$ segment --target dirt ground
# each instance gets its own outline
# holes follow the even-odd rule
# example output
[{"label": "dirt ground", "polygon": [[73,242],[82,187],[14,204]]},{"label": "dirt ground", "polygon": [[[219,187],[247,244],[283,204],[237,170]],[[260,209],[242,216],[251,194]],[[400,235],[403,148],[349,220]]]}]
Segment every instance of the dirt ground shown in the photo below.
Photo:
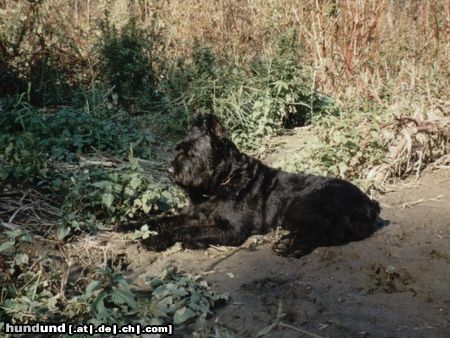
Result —
[{"label": "dirt ground", "polygon": [[[382,208],[381,218],[388,223],[366,240],[337,247],[319,248],[310,254],[299,259],[279,257],[270,250],[270,235],[252,237],[240,248],[213,247],[205,251],[182,250],[176,246],[163,253],[150,252],[136,244],[101,235],[93,241],[93,245],[104,245],[117,254],[124,254],[129,262],[127,273],[137,289],[142,287],[138,277],[145,273],[159,274],[166,264],[176,265],[185,272],[203,275],[215,291],[229,293],[232,300],[230,304],[217,311],[215,316],[209,320],[209,324],[225,328],[236,337],[255,337],[257,333],[275,323],[279,307],[284,315],[265,337],[450,337],[450,169],[436,169],[422,174],[419,179],[413,178],[395,183],[391,192],[375,197],[380,201]],[[265,160],[269,163],[277,156]]]},{"label": "dirt ground", "polygon": [[172,264],[189,273],[202,274],[216,292],[229,292],[233,301],[218,312],[209,322],[225,328],[236,337],[254,337],[262,330],[276,322],[279,307],[284,315],[269,332],[266,337],[355,337],[360,336],[383,337],[450,337],[450,169],[440,169],[424,173],[421,178],[397,182],[392,192],[377,197],[382,206],[381,217],[388,223],[368,239],[338,247],[319,248],[312,253],[299,259],[279,257],[270,250],[270,235],[252,237],[240,248],[213,247],[205,251],[182,250],[175,247],[161,254],[148,251],[136,244],[111,240],[105,233],[104,241],[95,238],[94,245],[102,243],[118,254],[125,254],[130,264],[127,269],[128,276],[140,289],[139,276],[145,273],[159,274],[165,265]]},{"label": "dirt ground", "polygon": [[268,244],[254,245],[256,238],[250,238],[242,248],[211,248],[206,251],[173,250],[157,256],[135,246],[124,248],[131,260],[128,270],[131,280],[145,272],[158,273],[164,265],[171,262],[187,272],[202,273],[216,291],[229,291],[233,302],[219,311],[213,321],[225,327],[237,337],[255,337],[258,332],[275,322],[279,305],[285,315],[281,320],[282,324],[272,329],[266,337],[300,337],[304,336],[298,329],[323,337],[351,337],[360,336],[383,337],[450,337],[450,171],[441,169],[424,174],[420,181],[410,180],[399,183],[396,190],[378,198],[383,208],[381,217],[390,222],[368,239],[338,247],[319,248],[309,255],[299,259],[283,258],[273,254]]}]

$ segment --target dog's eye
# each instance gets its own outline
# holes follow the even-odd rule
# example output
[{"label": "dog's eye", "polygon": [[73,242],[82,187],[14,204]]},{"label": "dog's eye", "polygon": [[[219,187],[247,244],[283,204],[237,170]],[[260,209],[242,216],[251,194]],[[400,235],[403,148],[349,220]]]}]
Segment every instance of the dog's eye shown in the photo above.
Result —
[{"label": "dog's eye", "polygon": [[185,151],[189,149],[189,143],[187,142],[181,142],[177,144],[175,148],[176,151],[180,151],[181,150]]}]

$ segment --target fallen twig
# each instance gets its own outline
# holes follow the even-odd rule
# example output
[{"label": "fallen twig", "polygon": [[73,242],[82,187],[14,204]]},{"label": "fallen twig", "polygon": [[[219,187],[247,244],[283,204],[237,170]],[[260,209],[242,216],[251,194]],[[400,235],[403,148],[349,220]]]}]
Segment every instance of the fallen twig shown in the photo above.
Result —
[{"label": "fallen twig", "polygon": [[407,208],[405,207],[411,208],[415,205],[426,202],[435,201],[439,201],[443,199],[444,198],[444,194],[443,196],[442,194],[434,198],[430,198],[428,199],[422,198],[416,201],[412,202],[404,202],[403,204],[403,208]]},{"label": "fallen twig", "polygon": [[224,246],[209,245],[209,247],[214,249],[218,251],[224,252],[228,252],[227,248],[223,247]]},{"label": "fallen twig", "polygon": [[10,230],[15,230],[19,228],[17,225],[10,223],[5,222],[1,220],[0,221],[0,225]]},{"label": "fallen twig", "polygon": [[301,333],[306,336],[312,337],[315,338],[323,338],[323,337],[312,333],[305,330],[288,324],[281,322],[278,325],[282,327],[288,328]]}]

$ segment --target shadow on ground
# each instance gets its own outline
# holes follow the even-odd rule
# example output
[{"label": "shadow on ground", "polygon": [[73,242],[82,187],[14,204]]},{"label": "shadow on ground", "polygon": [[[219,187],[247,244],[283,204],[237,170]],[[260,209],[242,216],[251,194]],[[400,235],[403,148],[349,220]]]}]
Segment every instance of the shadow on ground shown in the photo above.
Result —
[{"label": "shadow on ground", "polygon": [[232,297],[232,303],[219,311],[214,320],[239,337],[254,337],[260,330],[274,322],[280,305],[285,315],[281,321],[288,326],[279,326],[270,331],[267,337],[298,337],[303,335],[295,327],[323,337],[348,337],[365,336],[388,337],[442,337],[450,335],[450,273],[450,205],[448,193],[450,189],[450,170],[439,170],[426,174],[418,183],[412,180],[398,184],[396,191],[379,197],[383,208],[381,218],[391,224],[381,227],[371,238],[339,247],[318,248],[312,253],[300,259],[285,258],[274,255],[268,244],[254,245],[255,238],[250,238],[242,248],[211,248],[206,251],[174,250],[159,255],[133,245],[122,248],[130,259],[129,276],[134,281],[141,274],[147,272],[159,273],[163,266],[171,262],[185,271],[203,274],[215,290],[229,292]]}]

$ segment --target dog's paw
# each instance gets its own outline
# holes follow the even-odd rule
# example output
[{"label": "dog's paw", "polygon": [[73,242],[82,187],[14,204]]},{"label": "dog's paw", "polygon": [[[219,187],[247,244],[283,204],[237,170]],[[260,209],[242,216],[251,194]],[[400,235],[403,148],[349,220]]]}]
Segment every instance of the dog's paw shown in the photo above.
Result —
[{"label": "dog's paw", "polygon": [[293,238],[289,237],[284,237],[273,244],[272,249],[275,253],[281,256],[288,257],[293,257],[298,258],[310,253],[313,249],[310,246],[300,243]]},{"label": "dog's paw", "polygon": [[154,235],[156,236],[151,236],[145,239],[142,239],[141,242],[143,246],[152,251],[163,251],[167,249],[173,245],[174,244],[169,238],[158,235]]},{"label": "dog's paw", "polygon": [[284,237],[275,242],[272,247],[272,250],[279,255],[284,256],[286,256],[289,252],[290,251],[293,244],[293,240],[292,239],[288,237]]}]

